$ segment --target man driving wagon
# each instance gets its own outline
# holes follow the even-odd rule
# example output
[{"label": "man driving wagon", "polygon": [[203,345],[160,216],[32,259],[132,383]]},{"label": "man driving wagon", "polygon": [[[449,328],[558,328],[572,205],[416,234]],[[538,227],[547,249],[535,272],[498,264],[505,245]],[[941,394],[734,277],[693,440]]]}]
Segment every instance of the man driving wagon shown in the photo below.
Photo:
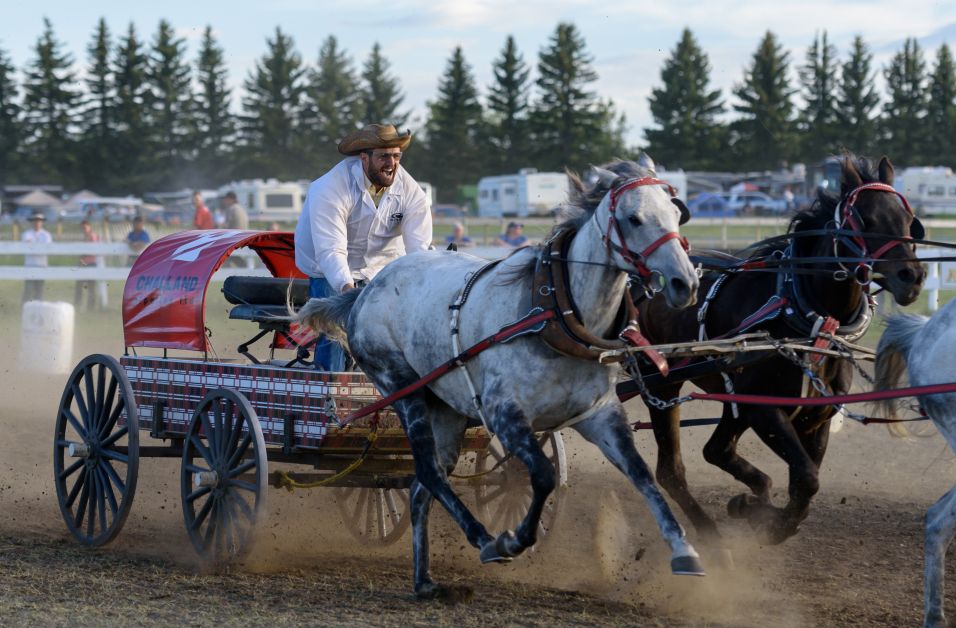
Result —
[{"label": "man driving wagon", "polygon": [[[295,259],[297,267],[310,278],[309,297],[327,297],[362,285],[376,275],[385,265],[404,254],[430,248],[433,236],[429,201],[419,185],[400,164],[401,156],[412,140],[410,130],[400,135],[393,125],[371,124],[346,136],[338,145],[338,151],[346,157],[324,175],[311,183],[295,232]],[[323,336],[318,339],[315,351],[315,368],[332,371],[344,371],[344,351],[340,345]]]}]

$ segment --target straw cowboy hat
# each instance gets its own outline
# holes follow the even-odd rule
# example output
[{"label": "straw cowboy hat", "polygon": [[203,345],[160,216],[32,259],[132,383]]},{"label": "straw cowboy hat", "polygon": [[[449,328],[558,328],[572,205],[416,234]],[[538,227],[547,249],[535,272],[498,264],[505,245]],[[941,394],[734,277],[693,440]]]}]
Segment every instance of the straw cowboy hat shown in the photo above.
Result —
[{"label": "straw cowboy hat", "polygon": [[396,147],[404,151],[410,143],[412,137],[409,129],[403,134],[399,134],[393,125],[371,124],[346,136],[338,145],[338,151],[342,154],[352,156],[368,150]]}]

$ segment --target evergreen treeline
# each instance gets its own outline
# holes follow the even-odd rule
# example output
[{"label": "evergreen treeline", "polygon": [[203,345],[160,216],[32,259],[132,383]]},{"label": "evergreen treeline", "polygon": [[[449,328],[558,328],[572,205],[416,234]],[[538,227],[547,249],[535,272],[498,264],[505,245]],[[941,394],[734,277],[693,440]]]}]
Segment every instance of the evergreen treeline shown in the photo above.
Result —
[{"label": "evergreen treeline", "polygon": [[[26,63],[18,70],[8,53],[0,47],[0,183],[54,183],[106,193],[132,193],[186,187],[216,186],[235,178],[312,179],[339,160],[335,145],[344,134],[371,121],[409,125],[399,74],[377,42],[358,64],[332,35],[323,41],[314,57],[302,56],[291,37],[277,28],[237,93],[230,91],[223,51],[211,27],[205,29],[196,58],[187,58],[185,42],[164,19],[152,35],[139,33],[132,24],[115,34],[101,18],[80,61],[64,49],[48,19]],[[915,39],[909,39],[884,69],[886,95],[876,92],[872,54],[859,36],[841,56],[824,31],[816,35],[801,60],[794,60],[769,30],[728,95],[710,85],[712,66],[690,29],[685,28],[664,66],[648,100],[655,127],[645,129],[646,149],[658,162],[674,168],[722,170],[770,169],[798,161],[812,162],[845,148],[864,153],[886,152],[903,165],[937,164],[956,166],[956,149],[949,140],[956,135],[956,62],[945,43],[929,64]],[[543,170],[577,169],[637,152],[625,145],[626,120],[613,104],[593,91],[598,77],[583,37],[572,23],[560,23],[534,62],[526,59],[510,35],[493,63],[493,82],[480,87],[461,47],[453,49],[422,121],[415,121],[416,139],[405,162],[418,179],[433,182],[442,200],[455,201],[458,186],[530,165]]]}]

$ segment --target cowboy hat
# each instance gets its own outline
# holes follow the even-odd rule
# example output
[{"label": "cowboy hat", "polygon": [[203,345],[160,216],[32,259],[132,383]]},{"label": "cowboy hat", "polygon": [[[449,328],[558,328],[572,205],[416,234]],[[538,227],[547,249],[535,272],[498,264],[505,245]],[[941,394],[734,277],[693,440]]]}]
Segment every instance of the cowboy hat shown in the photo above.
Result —
[{"label": "cowboy hat", "polygon": [[46,220],[46,216],[44,214],[40,213],[35,213],[30,216],[29,220],[32,222],[33,221],[38,221],[36,220],[44,221]]},{"label": "cowboy hat", "polygon": [[404,151],[411,141],[411,134],[408,129],[404,134],[399,134],[393,125],[371,124],[346,136],[338,145],[338,151],[345,155],[356,155],[367,150],[387,148],[398,148]]}]

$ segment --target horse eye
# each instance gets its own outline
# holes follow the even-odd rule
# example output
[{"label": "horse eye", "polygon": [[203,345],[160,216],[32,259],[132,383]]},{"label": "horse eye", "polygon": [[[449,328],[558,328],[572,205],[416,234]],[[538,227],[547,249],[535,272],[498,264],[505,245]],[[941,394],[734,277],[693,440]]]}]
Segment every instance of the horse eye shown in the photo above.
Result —
[{"label": "horse eye", "polygon": [[634,214],[628,216],[628,220],[630,224],[637,227],[641,226],[642,222],[638,216]]}]

